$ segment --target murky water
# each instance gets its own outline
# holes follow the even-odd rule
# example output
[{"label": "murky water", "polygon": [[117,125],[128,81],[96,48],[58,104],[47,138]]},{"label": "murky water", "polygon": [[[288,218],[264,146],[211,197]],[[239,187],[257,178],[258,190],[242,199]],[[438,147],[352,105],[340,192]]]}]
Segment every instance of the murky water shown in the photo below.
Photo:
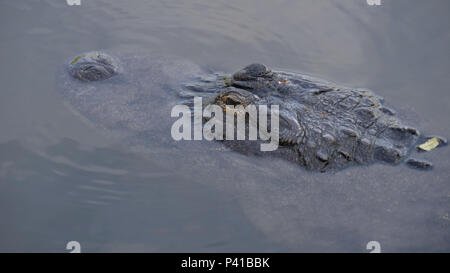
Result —
[{"label": "murky water", "polygon": [[[449,1],[381,0],[382,6],[368,6],[365,0],[251,1],[157,1],[81,0],[81,6],[68,6],[64,0],[4,1],[0,2],[0,251],[34,251],[66,252],[66,243],[73,240],[80,242],[83,252],[114,251],[213,251],[367,252],[366,243],[373,240],[380,242],[382,251],[450,251],[450,149],[442,148],[422,155],[435,164],[432,172],[415,171],[403,166],[377,165],[347,169],[335,174],[311,173],[287,161],[251,157],[223,150],[219,143],[175,145],[173,149],[150,141],[132,146],[87,123],[67,107],[57,89],[56,72],[68,58],[81,52],[101,49],[145,53],[151,51],[187,59],[206,69],[232,72],[251,62],[262,62],[271,67],[299,71],[350,86],[371,88],[401,113],[404,120],[426,133],[450,137],[450,76],[450,32]],[[170,140],[168,132],[148,138]]]}]

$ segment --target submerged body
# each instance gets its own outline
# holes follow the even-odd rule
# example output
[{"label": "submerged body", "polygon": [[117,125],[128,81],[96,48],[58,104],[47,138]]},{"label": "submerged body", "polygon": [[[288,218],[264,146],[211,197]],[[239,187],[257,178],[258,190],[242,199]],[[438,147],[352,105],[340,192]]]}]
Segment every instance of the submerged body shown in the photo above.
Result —
[{"label": "submerged body", "polygon": [[[113,135],[133,142],[137,137],[147,138],[150,142],[170,142],[170,109],[177,101],[177,94],[167,90],[176,90],[182,81],[190,80],[192,73],[202,73],[199,67],[187,61],[155,55],[132,55],[119,53],[111,54],[96,51],[82,54],[68,60],[58,73],[58,89],[69,108],[93,126],[106,130]],[[111,59],[111,62],[104,62]]]},{"label": "submerged body", "polygon": [[[201,96],[207,104],[215,104],[227,111],[227,105],[278,105],[280,118],[279,131],[279,150],[269,154],[277,155],[300,164],[311,170],[336,170],[352,165],[373,163],[378,161],[394,164],[404,161],[421,138],[418,129],[404,125],[395,115],[394,111],[384,105],[383,99],[368,90],[341,87],[300,74],[272,70],[261,64],[252,64],[232,75],[220,74],[209,75],[193,64],[165,59],[136,57],[127,59],[117,59],[100,51],[81,55],[72,60],[63,82],[62,93],[75,108],[91,121],[106,127],[124,132],[143,133],[151,137],[152,131],[164,129],[169,133],[170,122],[165,118],[171,116],[168,107],[177,95],[186,98]],[[226,141],[235,150],[247,153],[259,153],[249,141]],[[430,168],[432,163],[426,164],[416,159],[409,165],[420,168]]]}]

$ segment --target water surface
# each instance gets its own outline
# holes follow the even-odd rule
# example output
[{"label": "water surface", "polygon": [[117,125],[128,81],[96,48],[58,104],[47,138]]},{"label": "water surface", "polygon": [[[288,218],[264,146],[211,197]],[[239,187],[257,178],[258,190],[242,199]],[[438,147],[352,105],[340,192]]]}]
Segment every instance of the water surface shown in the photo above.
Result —
[{"label": "water surface", "polygon": [[[364,0],[244,1],[207,1],[81,0],[81,6],[69,6],[63,1],[50,0],[32,1],[0,1],[0,83],[0,251],[64,252],[67,241],[78,240],[84,252],[115,251],[193,251],[212,252],[223,251],[366,252],[366,242],[377,240],[385,252],[450,251],[450,151],[447,147],[422,155],[435,164],[432,172],[418,172],[403,166],[377,165],[347,169],[334,174],[311,173],[287,161],[251,157],[222,150],[220,143],[210,143],[204,146],[190,143],[170,149],[149,141],[139,147],[132,147],[84,121],[66,106],[57,89],[56,73],[67,59],[81,52],[101,49],[132,53],[156,52],[187,59],[209,70],[232,72],[252,62],[262,62],[271,67],[302,72],[353,87],[371,88],[397,110],[404,120],[424,132],[450,137],[450,76],[450,36],[449,1],[382,0],[382,6],[368,6]],[[169,140],[169,132],[151,137]]]}]

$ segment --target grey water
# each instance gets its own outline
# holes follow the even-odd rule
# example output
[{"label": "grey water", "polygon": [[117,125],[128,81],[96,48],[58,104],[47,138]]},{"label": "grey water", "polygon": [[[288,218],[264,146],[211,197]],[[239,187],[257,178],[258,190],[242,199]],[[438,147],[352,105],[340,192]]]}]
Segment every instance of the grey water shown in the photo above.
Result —
[{"label": "grey water", "polygon": [[[70,109],[57,89],[57,71],[71,57],[83,52],[95,50],[110,50],[145,53],[151,51],[182,58],[214,71],[233,72],[252,62],[265,63],[270,67],[302,72],[348,86],[369,88],[386,99],[404,120],[426,134],[450,137],[450,2],[446,0],[381,0],[381,6],[369,6],[366,0],[257,0],[200,1],[82,0],[80,6],[70,6],[63,0],[0,0],[0,252],[69,252],[65,245],[70,241],[80,242],[82,252],[368,252],[366,248],[368,241],[379,241],[382,252],[450,252],[450,148],[444,147],[419,155],[435,164],[432,171],[416,171],[403,165],[393,166],[380,164],[346,169],[335,173],[310,172],[288,161],[252,157],[224,150],[219,143],[178,145],[173,149],[149,141],[141,147],[132,147],[94,126]],[[170,132],[150,138],[166,139],[170,145]]]}]

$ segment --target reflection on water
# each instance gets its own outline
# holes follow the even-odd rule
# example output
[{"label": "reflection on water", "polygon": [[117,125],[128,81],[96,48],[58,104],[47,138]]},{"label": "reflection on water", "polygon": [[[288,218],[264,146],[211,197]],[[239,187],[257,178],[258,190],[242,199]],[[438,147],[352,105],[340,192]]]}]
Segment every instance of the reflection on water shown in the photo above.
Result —
[{"label": "reflection on water", "polygon": [[89,126],[66,108],[56,89],[55,72],[67,58],[84,51],[108,49],[131,53],[152,51],[186,58],[208,69],[231,72],[251,62],[263,62],[272,67],[300,71],[352,86],[371,88],[399,111],[403,118],[423,131],[449,137],[450,78],[448,1],[383,1],[380,7],[369,6],[363,0],[331,1],[232,1],[222,2],[193,0],[185,1],[82,1],[82,6],[67,6],[63,1],[43,0],[39,1],[7,1],[0,3],[0,58],[0,81],[2,85],[0,111],[0,251],[47,251],[64,252],[67,241],[78,240],[86,251],[365,251],[366,242],[378,240],[383,251],[450,251],[450,222],[449,149],[439,149],[423,155],[435,164],[433,172],[417,172],[402,166],[395,167],[382,165],[349,169],[335,174],[310,173],[288,162],[263,158],[252,158],[224,150],[214,143],[176,145],[177,149],[167,149],[155,143],[137,147],[130,147]]}]

